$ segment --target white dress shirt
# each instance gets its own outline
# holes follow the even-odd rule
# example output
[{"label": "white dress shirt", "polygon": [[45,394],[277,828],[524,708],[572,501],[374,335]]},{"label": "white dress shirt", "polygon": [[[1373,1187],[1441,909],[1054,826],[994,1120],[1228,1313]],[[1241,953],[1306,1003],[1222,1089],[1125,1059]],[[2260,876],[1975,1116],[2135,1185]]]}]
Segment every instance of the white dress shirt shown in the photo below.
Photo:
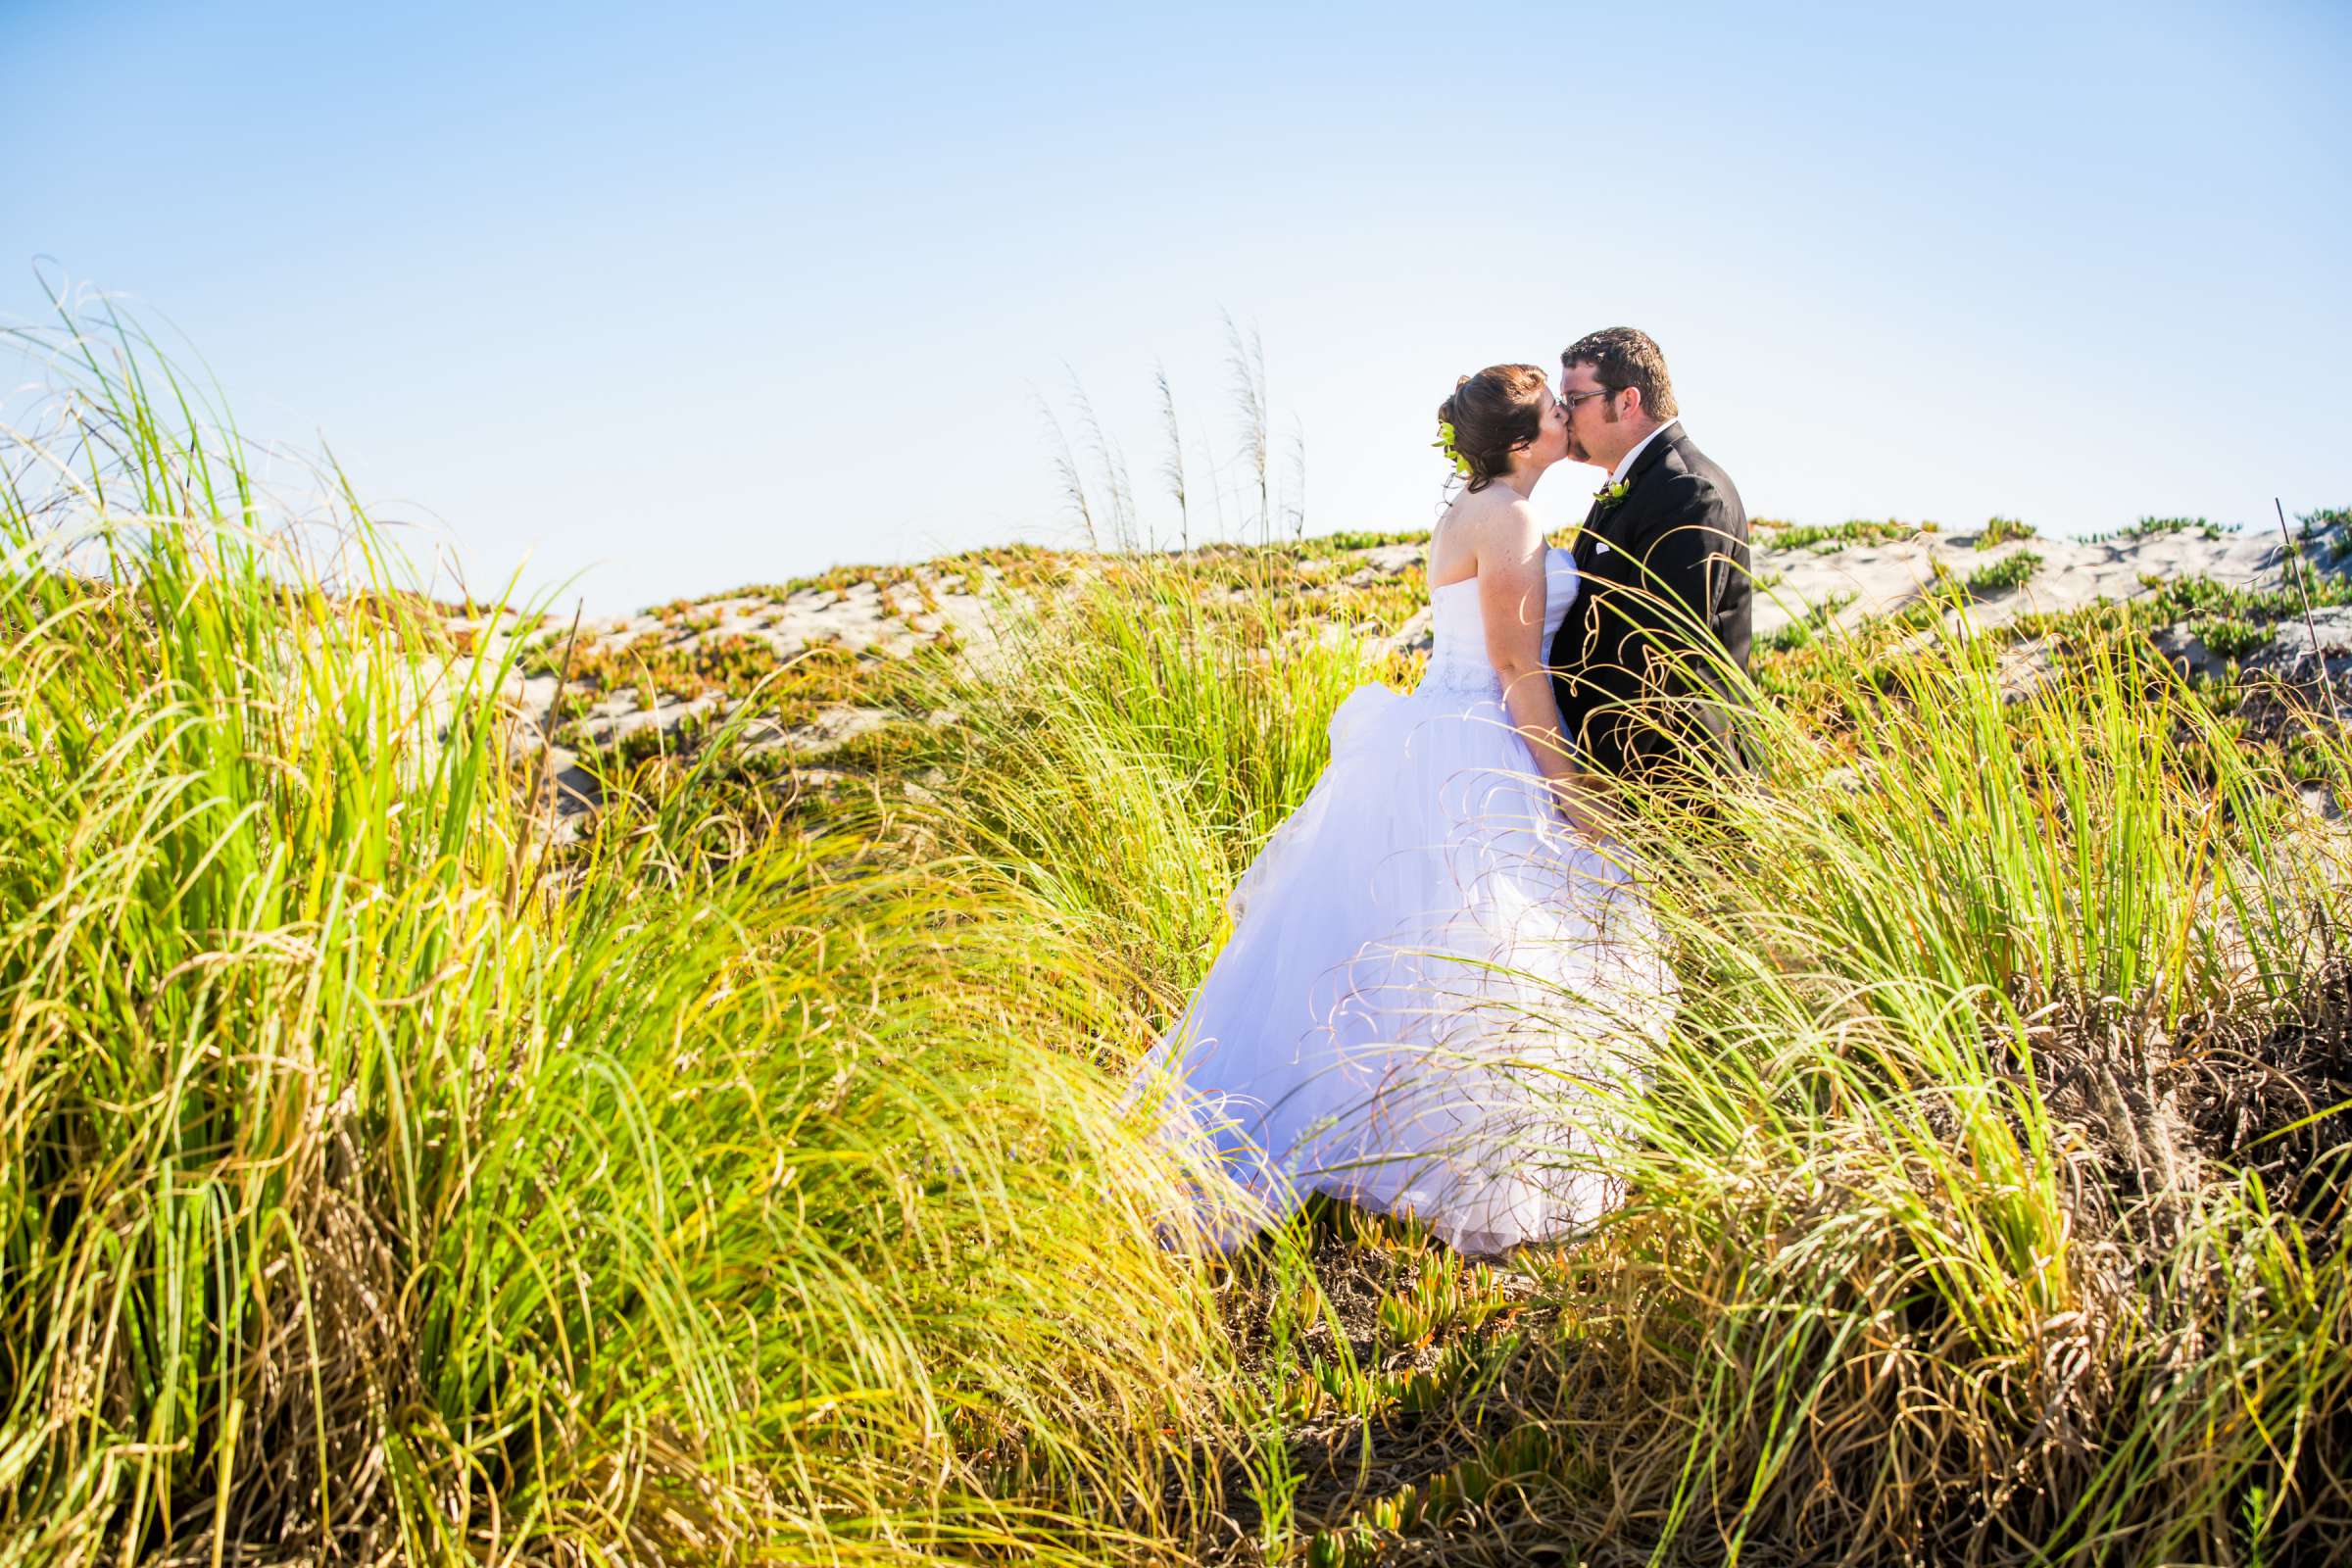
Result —
[{"label": "white dress shirt", "polygon": [[1613,485],[1623,480],[1642,451],[1656,440],[1670,426],[1679,421],[1679,415],[1674,418],[1667,419],[1624,455],[1610,474],[1609,483]]}]

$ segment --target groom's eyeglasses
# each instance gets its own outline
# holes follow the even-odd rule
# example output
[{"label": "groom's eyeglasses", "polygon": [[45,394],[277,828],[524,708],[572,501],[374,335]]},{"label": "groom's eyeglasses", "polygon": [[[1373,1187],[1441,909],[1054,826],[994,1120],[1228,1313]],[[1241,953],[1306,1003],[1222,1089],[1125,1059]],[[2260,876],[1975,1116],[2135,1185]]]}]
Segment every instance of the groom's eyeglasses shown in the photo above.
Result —
[{"label": "groom's eyeglasses", "polygon": [[1614,394],[1608,389],[1579,392],[1562,395],[1556,400],[1566,407],[1572,417],[1576,407],[1583,401],[1598,397],[1607,397]]}]

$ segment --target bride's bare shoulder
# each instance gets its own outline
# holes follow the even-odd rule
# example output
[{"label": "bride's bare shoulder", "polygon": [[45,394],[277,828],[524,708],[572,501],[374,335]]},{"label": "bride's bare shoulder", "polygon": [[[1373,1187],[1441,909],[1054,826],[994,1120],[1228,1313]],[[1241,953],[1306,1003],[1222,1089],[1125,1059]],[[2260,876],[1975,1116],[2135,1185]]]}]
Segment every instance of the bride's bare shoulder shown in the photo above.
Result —
[{"label": "bride's bare shoulder", "polygon": [[1491,535],[1497,532],[1513,534],[1536,520],[1535,510],[1526,498],[1502,485],[1491,485],[1480,491],[1461,495],[1441,518],[1438,527],[1441,534],[1450,529],[1459,534]]},{"label": "bride's bare shoulder", "polygon": [[1542,526],[1527,499],[1504,486],[1495,485],[1460,495],[1440,518],[1433,533],[1428,564],[1428,578],[1433,587],[1477,576],[1482,561],[1523,555],[1529,538],[1542,538]]},{"label": "bride's bare shoulder", "polygon": [[1515,551],[1524,547],[1527,540],[1544,532],[1538,514],[1526,497],[1497,484],[1473,495],[1466,495],[1456,504],[1463,537],[1475,540],[1480,548]]}]

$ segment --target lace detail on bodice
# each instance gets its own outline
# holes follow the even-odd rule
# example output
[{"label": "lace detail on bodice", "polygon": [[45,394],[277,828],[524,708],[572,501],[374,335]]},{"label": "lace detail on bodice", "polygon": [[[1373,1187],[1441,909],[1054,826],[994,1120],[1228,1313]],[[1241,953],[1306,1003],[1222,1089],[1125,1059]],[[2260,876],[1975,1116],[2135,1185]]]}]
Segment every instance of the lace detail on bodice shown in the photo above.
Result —
[{"label": "lace detail on bodice", "polygon": [[1433,657],[1416,687],[1416,691],[1501,701],[1502,693],[1499,678],[1492,665],[1482,659],[1471,664],[1451,661],[1442,663]]},{"label": "lace detail on bodice", "polygon": [[[1432,651],[1417,691],[1501,702],[1501,683],[1488,657],[1476,577],[1432,589]],[[1542,644],[1546,651],[1575,598],[1580,584],[1571,552],[1554,546],[1546,553],[1545,599]]]}]

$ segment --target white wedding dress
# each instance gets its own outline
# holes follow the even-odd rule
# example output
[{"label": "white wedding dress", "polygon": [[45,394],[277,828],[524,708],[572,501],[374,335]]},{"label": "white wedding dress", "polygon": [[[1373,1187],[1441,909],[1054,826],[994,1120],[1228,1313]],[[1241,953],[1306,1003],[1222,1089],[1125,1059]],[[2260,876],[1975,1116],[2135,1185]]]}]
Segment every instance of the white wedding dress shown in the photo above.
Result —
[{"label": "white wedding dress", "polygon": [[[1128,1097],[1154,1102],[1163,1134],[1191,1142],[1206,1170],[1187,1222],[1211,1246],[1229,1250],[1320,1191],[1379,1211],[1413,1214],[1469,1254],[1566,1238],[1587,1226],[1614,1196],[1593,1136],[1638,1072],[1628,1048],[1655,1034],[1672,1014],[1674,990],[1643,894],[1617,858],[1571,833],[1557,817],[1488,660],[1476,579],[1433,589],[1434,643],[1426,674],[1410,695],[1365,685],[1342,702],[1330,722],[1331,760],[1304,803],[1270,838],[1230,897],[1235,930],[1182,1017],[1140,1065]],[[1573,557],[1556,547],[1545,556],[1545,648],[1578,591]]]}]

